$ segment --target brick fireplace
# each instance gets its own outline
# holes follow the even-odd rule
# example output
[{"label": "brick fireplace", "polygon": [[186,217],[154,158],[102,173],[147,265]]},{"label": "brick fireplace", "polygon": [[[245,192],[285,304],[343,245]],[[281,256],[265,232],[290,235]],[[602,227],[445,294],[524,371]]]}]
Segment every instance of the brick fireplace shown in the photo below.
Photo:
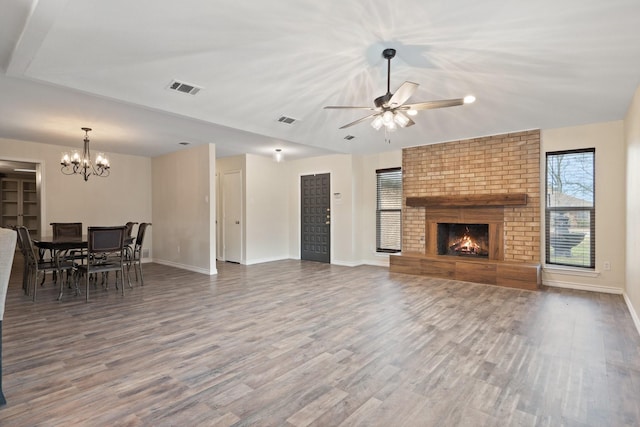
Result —
[{"label": "brick fireplace", "polygon": [[[540,131],[536,130],[403,149],[403,255],[391,256],[391,270],[478,282],[533,289],[539,284],[540,262]],[[464,232],[475,230],[476,225],[487,226],[487,237],[480,236],[480,242],[444,242],[443,232],[464,234],[459,239],[465,239]],[[454,246],[453,253],[443,253],[443,246]],[[486,247],[472,249],[470,245],[482,246]]]}]

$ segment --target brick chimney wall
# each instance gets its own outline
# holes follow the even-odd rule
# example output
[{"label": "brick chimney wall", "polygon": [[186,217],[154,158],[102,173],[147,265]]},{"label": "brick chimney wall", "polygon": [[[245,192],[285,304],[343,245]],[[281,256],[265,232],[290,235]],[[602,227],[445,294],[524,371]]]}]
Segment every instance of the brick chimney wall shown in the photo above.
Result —
[{"label": "brick chimney wall", "polygon": [[[421,146],[403,149],[403,199],[411,197],[454,195],[518,193],[525,193],[529,196],[527,206],[505,207],[504,248],[504,261],[540,263],[540,208],[540,130],[528,131]],[[403,204],[403,252],[425,253],[425,208],[408,207]]]}]

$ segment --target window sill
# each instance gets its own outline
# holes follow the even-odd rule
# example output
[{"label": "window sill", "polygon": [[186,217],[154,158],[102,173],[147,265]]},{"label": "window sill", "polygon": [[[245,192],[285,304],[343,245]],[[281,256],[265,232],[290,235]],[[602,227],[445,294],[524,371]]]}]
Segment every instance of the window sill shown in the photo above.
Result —
[{"label": "window sill", "polygon": [[543,265],[543,272],[548,272],[554,274],[558,274],[574,276],[591,277],[599,277],[601,273],[596,270],[586,269],[575,267],[562,266],[548,265]]}]

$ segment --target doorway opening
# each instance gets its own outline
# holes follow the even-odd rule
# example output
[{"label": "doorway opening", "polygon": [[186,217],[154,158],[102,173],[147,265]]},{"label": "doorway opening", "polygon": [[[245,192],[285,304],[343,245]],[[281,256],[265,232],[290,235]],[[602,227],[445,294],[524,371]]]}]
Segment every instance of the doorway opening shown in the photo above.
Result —
[{"label": "doorway opening", "polygon": [[34,239],[40,238],[42,233],[41,224],[40,165],[37,163],[4,159],[0,159],[0,226],[7,228],[18,226],[25,226]]}]

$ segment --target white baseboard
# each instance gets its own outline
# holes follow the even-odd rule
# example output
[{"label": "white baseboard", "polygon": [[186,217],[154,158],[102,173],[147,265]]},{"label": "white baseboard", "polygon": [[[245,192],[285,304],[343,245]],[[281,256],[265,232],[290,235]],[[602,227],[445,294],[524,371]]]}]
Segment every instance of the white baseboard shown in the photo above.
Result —
[{"label": "white baseboard", "polygon": [[624,291],[623,296],[635,325],[636,329],[640,335],[640,318],[638,314],[633,306],[631,301],[626,293]]},{"label": "white baseboard", "polygon": [[623,289],[620,288],[603,286],[585,284],[581,283],[569,282],[558,281],[552,280],[543,280],[543,285],[547,286],[580,290],[595,292],[614,294],[623,294]]},{"label": "white baseboard", "polygon": [[384,267],[389,267],[390,265],[389,260],[387,259],[385,260],[367,260],[362,262],[362,264],[366,265]]},{"label": "white baseboard", "polygon": [[342,266],[351,267],[355,267],[363,264],[361,262],[343,261],[338,260],[334,260],[330,263],[332,264]]},{"label": "white baseboard", "polygon": [[279,261],[289,259],[289,257],[284,255],[283,256],[275,257],[264,258],[246,261],[245,265],[251,265],[264,263],[269,262]]},{"label": "white baseboard", "polygon": [[189,265],[187,265],[165,260],[154,260],[153,262],[164,265],[178,268],[186,270],[208,275],[216,275],[218,269],[214,268],[210,271],[206,269]]}]

